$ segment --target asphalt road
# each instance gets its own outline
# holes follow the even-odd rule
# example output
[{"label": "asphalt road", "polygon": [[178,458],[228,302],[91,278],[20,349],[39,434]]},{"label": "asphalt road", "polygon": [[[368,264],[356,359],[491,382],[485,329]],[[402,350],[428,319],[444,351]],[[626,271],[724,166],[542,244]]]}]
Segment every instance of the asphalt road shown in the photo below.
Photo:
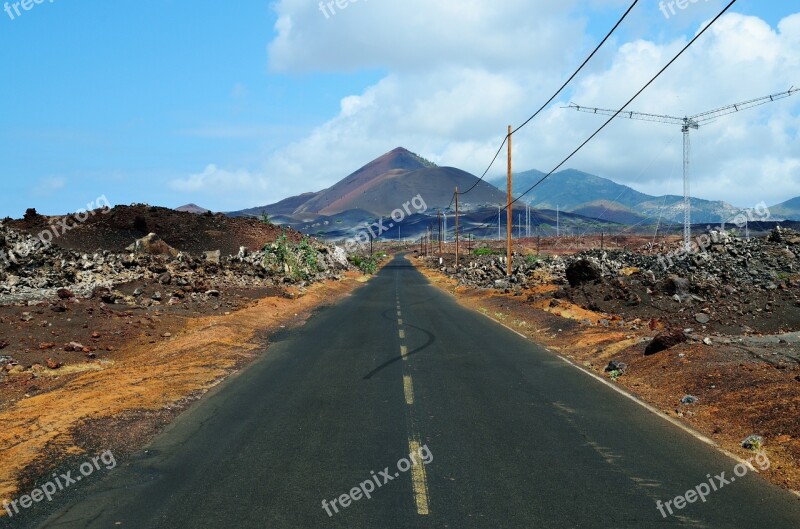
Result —
[{"label": "asphalt road", "polygon": [[[734,473],[736,462],[583,372],[478,313],[467,310],[433,286],[401,256],[353,296],[315,315],[306,325],[277,338],[260,360],[222,385],[178,419],[147,451],[100,477],[85,480],[70,503],[38,526],[52,528],[268,528],[272,529],[365,528],[630,528],[641,529],[670,527],[795,529],[800,526],[800,500],[751,473],[737,478]],[[679,510],[671,503],[675,516],[663,517],[656,505],[710,482],[718,489]],[[361,484],[357,501],[339,498]],[[417,464],[406,464],[413,449]]]}]

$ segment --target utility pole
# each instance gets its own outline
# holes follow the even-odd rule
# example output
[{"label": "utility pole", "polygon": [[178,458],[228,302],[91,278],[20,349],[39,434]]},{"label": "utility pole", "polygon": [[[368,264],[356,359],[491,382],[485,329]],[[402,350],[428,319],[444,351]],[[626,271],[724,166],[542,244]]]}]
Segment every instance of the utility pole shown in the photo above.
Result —
[{"label": "utility pole", "polygon": [[530,204],[526,202],[526,238],[530,238]]},{"label": "utility pole", "polygon": [[442,243],[442,226],[441,211],[440,208],[437,212],[438,235],[439,255],[440,259],[442,256],[442,250],[443,252]]},{"label": "utility pole", "polygon": [[507,263],[507,274],[510,278],[512,274],[512,238],[513,234],[512,230],[513,218],[512,204],[513,200],[512,179],[512,126],[509,124],[508,131],[508,160],[507,183]]},{"label": "utility pole", "polygon": [[458,190],[458,186],[455,189],[455,232],[456,254],[456,265],[455,263],[456,270],[458,270],[459,260],[459,213]]},{"label": "utility pole", "polygon": [[561,206],[557,205],[557,238],[561,237],[560,236],[560,207]]}]

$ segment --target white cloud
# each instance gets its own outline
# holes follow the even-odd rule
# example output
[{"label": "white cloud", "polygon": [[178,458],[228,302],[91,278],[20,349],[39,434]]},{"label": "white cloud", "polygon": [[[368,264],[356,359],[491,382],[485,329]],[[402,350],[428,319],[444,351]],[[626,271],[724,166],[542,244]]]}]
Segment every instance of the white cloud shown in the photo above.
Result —
[{"label": "white cloud", "polygon": [[33,189],[32,193],[35,195],[50,195],[63,189],[66,185],[66,179],[62,177],[53,177],[49,178],[46,178],[40,181],[38,185]]},{"label": "white cloud", "polygon": [[[310,135],[267,156],[261,167],[252,171],[222,171],[214,166],[175,185],[194,191],[213,188],[232,191],[246,187],[254,191],[245,206],[276,201],[289,195],[326,188],[378,155],[402,145],[438,163],[482,173],[503,137],[507,123],[518,124],[542,103],[582,59],[591,44],[581,18],[571,13],[577,2],[509,0],[502,3],[467,0],[385,2],[360,0],[328,20],[317,9],[317,4],[303,0],[283,0],[277,3],[277,36],[269,47],[270,65],[276,69],[296,72],[324,70],[345,71],[376,67],[388,69],[387,75],[375,84],[342,100],[339,114],[315,129]],[[776,29],[756,17],[731,14],[723,18],[630,109],[683,116],[783,90],[800,83],[797,48],[800,43],[800,14],[785,18]],[[800,96],[721,119],[693,133],[692,173],[697,197],[722,199],[741,205],[781,201],[800,193]],[[681,34],[670,40],[637,40],[613,44],[576,82],[572,90],[515,138],[515,167],[549,170],[603,123],[598,117],[560,108],[571,99],[584,105],[612,108],[625,102],[689,40]],[[628,183],[646,192],[680,194],[681,133],[678,127],[620,119],[566,165]],[[502,173],[502,163],[491,174]]]},{"label": "white cloud", "polygon": [[264,183],[263,178],[244,169],[240,169],[233,171],[222,169],[213,164],[209,164],[202,173],[194,174],[184,179],[177,179],[170,182],[170,188],[187,193],[205,192],[210,194],[218,192],[225,193],[259,190],[264,190]]},{"label": "white cloud", "polygon": [[521,54],[534,62],[548,61],[555,66],[562,51],[574,43],[573,37],[582,38],[582,22],[569,14],[577,0],[550,1],[546,0],[505,0],[501,3],[482,0],[405,0],[401,2],[382,0],[349,0],[349,5],[326,18],[316,2],[304,0],[280,0],[274,8],[279,18],[276,27],[277,37],[269,44],[270,64],[274,69],[284,71],[320,70],[337,71],[376,67],[415,72],[453,65],[475,68],[489,68],[518,67]]}]

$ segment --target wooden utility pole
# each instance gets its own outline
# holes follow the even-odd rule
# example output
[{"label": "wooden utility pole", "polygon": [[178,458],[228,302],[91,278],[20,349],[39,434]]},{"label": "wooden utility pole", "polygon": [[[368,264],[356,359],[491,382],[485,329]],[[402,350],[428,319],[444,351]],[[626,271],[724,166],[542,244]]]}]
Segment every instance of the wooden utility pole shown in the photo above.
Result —
[{"label": "wooden utility pole", "polygon": [[457,271],[459,262],[459,215],[458,186],[455,189],[455,231],[456,253],[456,258],[455,265]]},{"label": "wooden utility pole", "polygon": [[513,202],[512,179],[512,126],[509,125],[508,130],[508,150],[507,195],[507,275],[512,276],[512,241],[513,231],[512,233],[513,219],[512,202]]},{"label": "wooden utility pole", "polygon": [[429,258],[433,252],[432,239],[432,226],[429,225],[427,229],[427,242],[428,240],[427,249],[427,254]]}]

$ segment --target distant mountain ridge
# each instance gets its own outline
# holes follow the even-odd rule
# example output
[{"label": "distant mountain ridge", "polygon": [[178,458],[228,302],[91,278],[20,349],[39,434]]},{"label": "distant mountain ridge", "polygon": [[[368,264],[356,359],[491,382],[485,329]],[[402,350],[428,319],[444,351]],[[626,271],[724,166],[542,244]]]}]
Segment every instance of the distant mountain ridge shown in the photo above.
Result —
[{"label": "distant mountain ridge", "polygon": [[[451,206],[454,187],[463,192],[473,188],[468,194],[461,196],[460,205],[463,212],[487,212],[506,202],[505,177],[480,182],[474,175],[453,167],[440,167],[404,148],[399,147],[370,162],[327,189],[289,197],[274,204],[230,212],[229,216],[261,216],[265,211],[273,222],[291,226],[308,233],[345,234],[382,216],[386,217],[416,196],[420,196],[428,208],[427,214],[435,216],[436,209]],[[540,213],[550,211],[573,215],[575,219],[594,219],[601,223],[625,226],[677,226],[683,223],[684,209],[683,197],[678,195],[652,196],[606,178],[567,168],[545,180],[515,205],[515,209],[527,202]],[[744,210],[725,202],[692,198],[692,224],[716,224],[731,221]],[[770,208],[771,220],[800,220],[800,196]],[[545,176],[541,171],[531,170],[514,174],[514,195],[518,196],[532,187]],[[421,227],[425,223],[423,215],[418,221]],[[550,220],[549,212],[544,218]]]},{"label": "distant mountain ridge", "polygon": [[[678,195],[652,196],[605,178],[572,169],[556,172],[522,199],[538,209],[555,209],[630,225],[635,224],[682,223],[684,211],[683,197]],[[697,198],[691,198],[692,224],[728,222],[742,212],[742,209],[722,201],[713,201]],[[800,220],[800,197],[770,208],[772,220]],[[516,197],[533,186],[546,174],[536,170],[514,174],[514,193]],[[490,181],[500,186],[504,185],[505,178],[497,178]]]}]

